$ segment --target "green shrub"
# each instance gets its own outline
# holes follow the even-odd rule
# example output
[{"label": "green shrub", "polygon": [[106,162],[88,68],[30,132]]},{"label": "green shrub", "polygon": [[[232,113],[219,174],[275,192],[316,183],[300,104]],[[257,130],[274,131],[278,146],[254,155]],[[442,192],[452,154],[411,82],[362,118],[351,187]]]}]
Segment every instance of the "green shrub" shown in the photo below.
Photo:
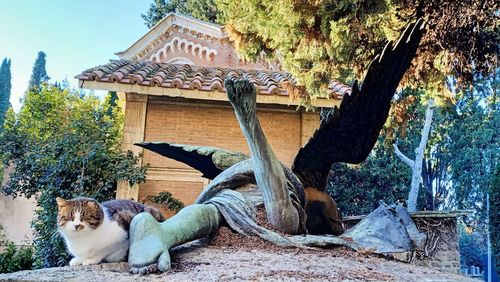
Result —
[{"label": "green shrub", "polygon": [[0,137],[0,150],[3,163],[13,162],[16,166],[10,176],[10,181],[2,189],[5,194],[15,196],[22,195],[27,197],[36,196],[37,202],[36,219],[31,223],[34,229],[35,268],[61,266],[66,265],[70,258],[63,240],[57,230],[57,212],[56,197],[71,198],[78,196],[92,197],[99,201],[115,198],[117,181],[123,180],[133,184],[143,182],[145,178],[145,167],[137,167],[138,158],[130,152],[126,153],[121,151],[121,129],[123,118],[117,106],[110,111],[111,103],[101,102],[97,97],[48,85],[44,85],[40,90],[32,91],[26,94],[22,109],[16,115],[11,109],[6,116],[5,128]]},{"label": "green shrub", "polygon": [[4,227],[0,225],[0,246],[4,248],[0,253],[0,273],[8,273],[23,270],[27,270],[32,268],[33,261],[33,247],[30,245],[25,245],[18,247],[11,241],[7,239],[4,231]]},{"label": "green shrub", "polygon": [[167,191],[163,191],[163,192],[158,193],[158,195],[151,195],[145,198],[144,200],[145,202],[149,201],[158,204],[166,206],[170,211],[175,211],[177,212],[181,210],[184,206],[184,204],[179,200],[173,197],[171,193]]},{"label": "green shrub", "polygon": [[367,160],[360,165],[356,166],[352,166],[342,163],[337,163],[332,166],[331,173],[327,183],[327,187],[326,191],[334,198],[343,216],[368,214],[379,206],[381,200],[389,204],[396,203],[404,203],[408,194],[411,174],[407,166],[402,165],[395,155],[389,152],[379,145],[376,149],[376,153],[369,156]]},{"label": "green shrub", "polygon": [[33,247],[28,245],[24,245],[17,248],[14,243],[9,241],[4,245],[5,249],[0,253],[0,273],[7,273],[19,271],[32,269],[33,261]]},{"label": "green shrub", "polygon": [[476,266],[483,267],[483,258],[487,251],[486,246],[486,239],[483,232],[473,231],[467,227],[463,223],[459,225],[459,237],[460,257],[461,265],[465,267],[468,266]]}]

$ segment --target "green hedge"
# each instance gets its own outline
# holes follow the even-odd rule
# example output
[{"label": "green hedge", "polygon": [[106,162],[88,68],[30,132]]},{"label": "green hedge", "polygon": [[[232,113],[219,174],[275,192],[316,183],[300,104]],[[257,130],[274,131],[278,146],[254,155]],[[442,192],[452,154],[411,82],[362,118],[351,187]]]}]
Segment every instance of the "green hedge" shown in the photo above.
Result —
[{"label": "green hedge", "polygon": [[34,260],[33,257],[34,248],[30,245],[25,245],[18,247],[11,241],[7,239],[5,235],[3,226],[0,225],[0,245],[3,249],[0,253],[0,273],[8,273],[23,270],[31,269]]}]

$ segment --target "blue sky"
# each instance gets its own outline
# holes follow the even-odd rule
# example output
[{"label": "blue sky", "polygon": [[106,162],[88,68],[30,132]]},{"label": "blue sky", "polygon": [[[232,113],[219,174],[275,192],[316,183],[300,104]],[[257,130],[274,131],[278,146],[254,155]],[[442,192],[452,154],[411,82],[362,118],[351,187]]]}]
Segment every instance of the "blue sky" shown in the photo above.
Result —
[{"label": "blue sky", "polygon": [[144,23],[141,14],[145,13],[152,1],[144,0],[87,0],[83,1],[65,0],[3,0],[0,7],[0,61],[5,57],[12,59],[12,93],[10,101],[16,111],[21,107],[20,100],[24,95],[38,51],[44,51],[47,55],[47,73],[51,78],[51,82],[60,81],[67,78],[73,87],[77,86],[74,76],[88,68],[106,63],[110,59],[117,58],[114,53],[125,49],[147,32],[147,28]]}]

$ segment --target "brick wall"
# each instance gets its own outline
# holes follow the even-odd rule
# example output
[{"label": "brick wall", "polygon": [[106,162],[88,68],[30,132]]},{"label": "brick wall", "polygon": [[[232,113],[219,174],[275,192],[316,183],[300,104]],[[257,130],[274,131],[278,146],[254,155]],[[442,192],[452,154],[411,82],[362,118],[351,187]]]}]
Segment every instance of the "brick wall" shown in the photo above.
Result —
[{"label": "brick wall", "polygon": [[[148,100],[146,119],[144,141],[166,141],[184,144],[213,146],[240,152],[249,153],[248,147],[240,129],[232,108],[226,103],[199,103],[191,101],[181,102],[173,102],[166,99]],[[293,106],[288,109],[273,109],[269,107],[258,111],[258,116],[264,131],[273,149],[280,160],[287,165],[291,165],[296,154],[301,145],[315,130],[319,122],[319,116],[315,114],[297,112]],[[149,195],[167,190],[186,204],[192,204],[201,190],[208,182],[197,172],[186,165],[145,150],[142,164],[149,164],[148,181],[140,186],[139,193],[140,200]]]}]

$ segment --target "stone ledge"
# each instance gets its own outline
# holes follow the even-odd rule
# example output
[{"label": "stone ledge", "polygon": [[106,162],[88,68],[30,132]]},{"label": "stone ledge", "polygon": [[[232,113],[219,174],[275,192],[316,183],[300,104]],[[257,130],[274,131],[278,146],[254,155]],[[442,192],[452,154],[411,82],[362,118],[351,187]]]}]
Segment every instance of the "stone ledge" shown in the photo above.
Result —
[{"label": "stone ledge", "polygon": [[[448,211],[426,211],[410,212],[411,219],[416,218],[457,218],[461,216],[465,216],[469,215],[474,212],[471,210],[452,210]],[[357,215],[355,216],[346,216],[342,218],[343,221],[349,223],[353,222],[356,223],[365,217],[367,215]]]},{"label": "stone ledge", "polygon": [[95,266],[61,267],[19,272],[8,274],[0,274],[0,281],[10,280],[49,281],[177,281],[225,281],[240,280],[263,281],[273,280],[286,281],[292,280],[297,281],[394,281],[478,281],[464,276],[445,273],[435,269],[387,260],[378,257],[343,255],[340,250],[335,249],[312,251],[299,251],[295,249],[282,249],[273,251],[260,249],[245,250],[234,247],[200,247],[195,245],[188,248],[182,246],[172,252],[173,269],[165,273],[157,275],[141,276],[129,274],[127,263],[100,264]]}]

